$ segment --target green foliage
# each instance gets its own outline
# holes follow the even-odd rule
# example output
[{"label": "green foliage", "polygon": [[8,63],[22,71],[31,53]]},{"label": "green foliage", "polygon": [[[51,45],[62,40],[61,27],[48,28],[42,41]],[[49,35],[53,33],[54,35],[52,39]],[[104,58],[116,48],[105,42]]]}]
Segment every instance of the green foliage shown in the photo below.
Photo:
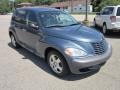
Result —
[{"label": "green foliage", "polygon": [[15,0],[15,3],[18,3],[27,2],[33,3],[38,0]]},{"label": "green foliage", "polygon": [[110,5],[114,6],[112,5],[120,5],[120,0],[92,0],[92,4],[94,8],[94,11],[99,12],[102,8],[106,6]]},{"label": "green foliage", "polygon": [[8,0],[0,0],[0,13],[9,12],[10,10]]},{"label": "green foliage", "polygon": [[55,2],[60,1],[58,0],[15,0],[15,2],[13,3],[11,2],[10,4],[9,0],[0,0],[0,14],[2,11],[2,13],[4,12],[8,12],[12,10],[12,6],[15,5],[15,6],[20,3],[24,2],[28,2],[32,3],[36,5],[49,5]]}]

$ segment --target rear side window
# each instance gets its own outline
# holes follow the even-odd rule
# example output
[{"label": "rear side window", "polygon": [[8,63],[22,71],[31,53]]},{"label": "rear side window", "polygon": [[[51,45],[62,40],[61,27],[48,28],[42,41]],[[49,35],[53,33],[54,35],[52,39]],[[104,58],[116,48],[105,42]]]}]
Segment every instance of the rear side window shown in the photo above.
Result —
[{"label": "rear side window", "polygon": [[104,7],[104,11],[103,9],[101,14],[104,15],[109,15],[113,13],[114,7],[106,7],[105,9]]},{"label": "rear side window", "polygon": [[117,16],[120,16],[120,6],[117,11]]},{"label": "rear side window", "polygon": [[27,12],[24,10],[16,10],[14,13],[13,18],[12,16],[12,20],[13,20],[17,22],[22,24],[26,24],[26,20]]}]

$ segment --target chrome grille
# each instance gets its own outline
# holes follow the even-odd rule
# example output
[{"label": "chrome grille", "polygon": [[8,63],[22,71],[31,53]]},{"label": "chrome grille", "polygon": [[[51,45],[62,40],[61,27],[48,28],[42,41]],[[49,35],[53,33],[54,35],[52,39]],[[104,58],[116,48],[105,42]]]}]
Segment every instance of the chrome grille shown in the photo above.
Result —
[{"label": "chrome grille", "polygon": [[104,41],[99,42],[93,43],[92,44],[94,50],[94,54],[99,55],[106,53],[105,52],[105,45]]}]

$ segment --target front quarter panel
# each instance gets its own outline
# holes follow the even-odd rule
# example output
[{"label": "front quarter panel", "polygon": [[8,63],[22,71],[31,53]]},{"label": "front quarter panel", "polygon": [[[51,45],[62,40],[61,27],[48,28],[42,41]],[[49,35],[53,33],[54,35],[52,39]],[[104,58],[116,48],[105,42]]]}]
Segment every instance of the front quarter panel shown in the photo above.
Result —
[{"label": "front quarter panel", "polygon": [[53,48],[57,50],[62,54],[65,56],[64,50],[69,47],[80,47],[78,45],[68,40],[63,39],[55,37],[47,36],[43,41],[39,41],[38,45],[37,46],[37,51],[40,55],[40,56],[44,58],[45,56],[44,57],[45,51],[46,49],[50,47],[51,48]]}]

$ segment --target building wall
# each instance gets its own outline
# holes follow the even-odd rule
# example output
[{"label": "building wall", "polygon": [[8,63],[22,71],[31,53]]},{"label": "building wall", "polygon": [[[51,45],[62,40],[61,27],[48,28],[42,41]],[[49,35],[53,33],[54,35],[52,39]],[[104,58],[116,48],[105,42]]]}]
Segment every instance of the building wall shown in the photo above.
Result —
[{"label": "building wall", "polygon": [[[84,5],[76,5],[78,6],[73,6],[73,13],[79,13],[86,12],[86,6]],[[88,5],[88,11],[89,13],[93,11],[93,9],[92,5]],[[59,9],[64,10],[70,12],[71,12],[71,7],[66,7],[68,8],[61,8]]]}]

